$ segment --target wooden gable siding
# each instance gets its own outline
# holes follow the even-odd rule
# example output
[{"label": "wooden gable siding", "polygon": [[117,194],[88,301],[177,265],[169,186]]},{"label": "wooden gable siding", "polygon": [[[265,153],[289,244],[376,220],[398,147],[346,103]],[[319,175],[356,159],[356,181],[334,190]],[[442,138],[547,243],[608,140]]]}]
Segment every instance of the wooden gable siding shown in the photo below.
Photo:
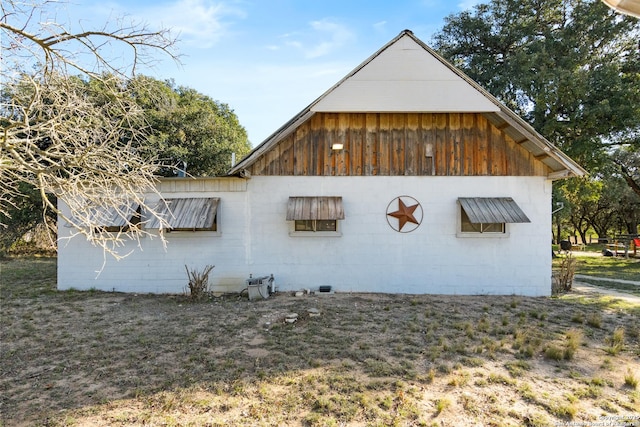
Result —
[{"label": "wooden gable siding", "polygon": [[[482,175],[507,176],[543,176],[550,172],[546,166],[502,131],[491,124],[481,113],[317,113],[264,154],[248,168],[251,175],[342,176],[371,176],[426,175],[449,176]],[[332,143],[344,143],[344,150],[331,150]]]}]

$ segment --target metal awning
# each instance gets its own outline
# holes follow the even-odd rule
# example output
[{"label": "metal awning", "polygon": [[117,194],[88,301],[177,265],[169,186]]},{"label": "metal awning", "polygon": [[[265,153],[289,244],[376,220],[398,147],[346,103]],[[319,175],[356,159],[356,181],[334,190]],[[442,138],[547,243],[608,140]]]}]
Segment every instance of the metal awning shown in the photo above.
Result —
[{"label": "metal awning", "polygon": [[466,198],[457,198],[466,213],[471,223],[481,223],[485,224],[496,223],[527,223],[531,222],[525,214],[513,199],[509,197],[489,198],[484,197]]},{"label": "metal awning", "polygon": [[140,214],[140,205],[132,200],[115,207],[106,207],[102,206],[91,209],[90,214],[90,224],[95,227],[123,227],[132,222],[135,216]]},{"label": "metal awning", "polygon": [[[160,200],[155,208],[155,212],[162,218],[167,221],[169,230],[216,230],[216,218],[219,198],[171,198]],[[155,229],[162,227],[158,218],[152,217],[145,226],[146,228]]]},{"label": "metal awning", "polygon": [[345,217],[342,202],[342,197],[289,197],[287,209],[286,221],[301,220],[343,220]]}]

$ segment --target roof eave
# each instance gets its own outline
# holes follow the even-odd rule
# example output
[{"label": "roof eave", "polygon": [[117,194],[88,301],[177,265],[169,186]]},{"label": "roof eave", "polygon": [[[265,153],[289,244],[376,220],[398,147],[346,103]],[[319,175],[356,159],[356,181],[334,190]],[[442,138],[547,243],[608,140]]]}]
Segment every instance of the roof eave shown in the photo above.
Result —
[{"label": "roof eave", "polygon": [[522,144],[533,156],[542,162],[552,170],[549,178],[554,179],[551,175],[560,177],[563,170],[567,172],[563,177],[577,177],[587,175],[587,171],[552,144],[519,116],[504,106],[499,113],[483,113],[484,117],[495,126],[502,130],[512,139],[518,144]]},{"label": "roof eave", "polygon": [[[538,149],[535,151],[527,147],[534,157],[546,156],[540,160],[552,169],[552,174],[568,171],[567,177],[573,176],[577,177],[586,175],[587,171],[536,131],[531,125],[501,102],[494,96],[461,71],[456,68],[430,47],[410,33],[409,35],[420,45],[443,64],[477,90],[501,110],[494,113],[482,113],[496,127],[503,129],[517,143],[528,141]],[[550,162],[549,159],[553,159],[556,163]]]}]

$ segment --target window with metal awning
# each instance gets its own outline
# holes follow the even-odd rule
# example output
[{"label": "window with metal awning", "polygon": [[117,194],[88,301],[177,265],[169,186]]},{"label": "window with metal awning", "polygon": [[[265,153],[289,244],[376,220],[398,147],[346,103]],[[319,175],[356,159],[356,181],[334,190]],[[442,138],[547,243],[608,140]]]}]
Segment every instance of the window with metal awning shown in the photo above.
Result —
[{"label": "window with metal awning", "polygon": [[460,231],[463,233],[505,233],[506,228],[505,224],[512,223],[527,223],[531,222],[527,216],[513,199],[509,197],[462,197],[457,199],[460,205]]},{"label": "window with metal awning", "polygon": [[[165,221],[167,222],[168,226],[162,228],[168,231],[217,231],[218,227],[218,212],[219,198],[212,197],[210,198],[168,198],[159,201],[155,208],[156,214]],[[146,228],[155,229],[161,228],[161,222],[157,217],[152,217],[145,225]]]},{"label": "window with metal awning", "polygon": [[[132,231],[130,229],[139,227],[141,222],[141,208],[140,204],[134,201],[128,201],[117,206],[108,207],[106,206],[99,206],[88,209],[89,214],[89,222],[96,232],[123,232]],[[82,220],[77,217],[74,220],[81,222]]]},{"label": "window with metal awning", "polygon": [[294,231],[299,232],[337,232],[337,221],[345,219],[342,197],[338,196],[297,196],[288,198],[286,221],[294,221]]}]

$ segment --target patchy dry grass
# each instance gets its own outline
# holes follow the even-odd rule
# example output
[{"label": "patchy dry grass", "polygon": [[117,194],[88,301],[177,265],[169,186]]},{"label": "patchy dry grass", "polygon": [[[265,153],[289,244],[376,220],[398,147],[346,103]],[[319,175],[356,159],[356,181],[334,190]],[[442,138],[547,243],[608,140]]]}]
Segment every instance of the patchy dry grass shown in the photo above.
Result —
[{"label": "patchy dry grass", "polygon": [[[640,414],[640,392],[637,387],[640,370],[640,306],[612,298],[571,293],[561,298],[531,298],[511,296],[459,296],[344,294],[298,297],[283,293],[264,301],[250,302],[243,296],[192,302],[186,296],[163,296],[55,290],[55,259],[0,261],[0,294],[2,299],[0,363],[0,412],[3,426],[45,425],[50,426],[178,426],[269,425],[294,426],[485,425],[542,426],[568,422],[594,422],[605,416],[621,418]],[[289,325],[283,319],[291,311],[300,314],[298,322]],[[310,307],[321,310],[318,318],[307,315]],[[546,355],[549,348],[558,348],[556,357]]]}]

